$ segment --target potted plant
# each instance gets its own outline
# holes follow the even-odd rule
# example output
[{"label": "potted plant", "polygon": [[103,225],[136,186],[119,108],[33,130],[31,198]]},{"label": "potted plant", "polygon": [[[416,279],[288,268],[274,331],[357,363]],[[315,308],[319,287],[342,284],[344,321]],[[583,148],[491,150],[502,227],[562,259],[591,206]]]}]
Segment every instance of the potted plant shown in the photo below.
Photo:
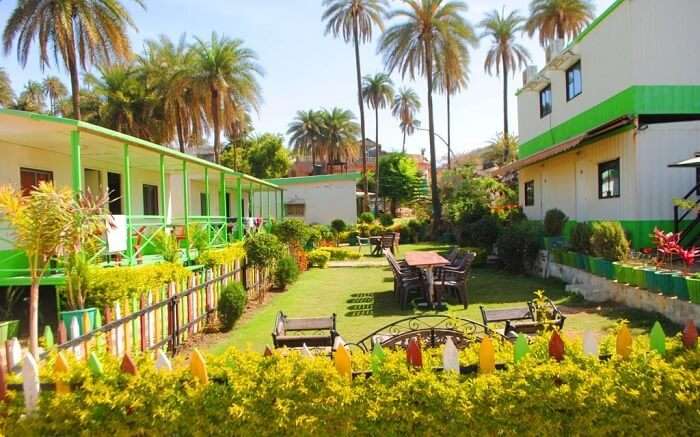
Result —
[{"label": "potted plant", "polygon": [[0,344],[4,344],[8,340],[14,337],[18,337],[19,335],[20,321],[10,319],[13,313],[13,309],[17,304],[21,298],[21,289],[10,286],[7,288],[5,305],[0,308]]},{"label": "potted plant", "polygon": [[545,249],[550,250],[558,247],[562,247],[564,242],[563,231],[568,218],[565,213],[558,209],[551,209],[546,212],[544,220],[544,241]]},{"label": "potted plant", "polygon": [[697,304],[700,304],[700,274],[695,274],[687,278],[687,282],[689,297],[690,302]]},{"label": "potted plant", "polygon": [[687,249],[680,248],[678,252],[684,266],[683,272],[679,275],[673,277],[674,285],[673,289],[676,296],[680,299],[685,300],[689,300],[689,286],[688,281],[691,280],[690,271],[691,266],[693,265],[697,257],[700,256],[700,249],[693,246]]},{"label": "potted plant", "polygon": [[590,224],[586,223],[576,223],[572,229],[570,242],[571,248],[575,253],[575,267],[584,270],[590,271],[590,262],[589,257],[591,250],[590,242],[591,230]]},{"label": "potted plant", "polygon": [[625,282],[626,278],[624,274],[626,272],[622,268],[624,264],[621,261],[625,259],[629,252],[629,243],[626,238],[624,231],[618,222],[599,222],[592,225],[591,229],[590,244],[591,249],[594,255],[602,260],[597,262],[603,272],[604,270],[608,279],[617,279],[619,283]]},{"label": "potted plant", "polygon": [[670,232],[666,233],[655,227],[652,235],[652,239],[657,247],[657,260],[656,264],[657,268],[654,280],[655,290],[669,296],[673,295],[673,282],[672,275],[675,273],[667,267],[672,265],[673,256],[678,254],[682,248],[679,243],[680,239],[680,234]]}]

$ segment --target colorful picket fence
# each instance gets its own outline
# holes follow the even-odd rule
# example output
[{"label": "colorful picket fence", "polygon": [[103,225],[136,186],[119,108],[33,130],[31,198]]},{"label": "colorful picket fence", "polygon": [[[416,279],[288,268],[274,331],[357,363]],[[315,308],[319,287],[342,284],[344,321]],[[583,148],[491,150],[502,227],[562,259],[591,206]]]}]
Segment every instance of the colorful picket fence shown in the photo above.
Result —
[{"label": "colorful picket fence", "polygon": [[[164,349],[174,356],[192,336],[202,331],[213,319],[221,292],[231,281],[240,281],[247,291],[250,299],[258,298],[271,285],[261,278],[267,277],[256,269],[247,267],[243,261],[196,272],[184,283],[170,283],[157,290],[152,290],[138,298],[123,301],[96,313],[92,322],[86,313],[80,321],[77,317],[70,319],[69,327],[59,320],[56,342],[52,330],[47,326],[44,331],[44,347],[46,351],[39,359],[43,358],[54,347],[60,351],[70,351],[79,359],[88,359],[93,350],[106,351],[115,356],[120,357],[126,354],[137,354],[152,350]],[[0,351],[0,364],[11,370],[19,371],[23,354],[19,341],[11,338],[5,345],[4,351]]]}]

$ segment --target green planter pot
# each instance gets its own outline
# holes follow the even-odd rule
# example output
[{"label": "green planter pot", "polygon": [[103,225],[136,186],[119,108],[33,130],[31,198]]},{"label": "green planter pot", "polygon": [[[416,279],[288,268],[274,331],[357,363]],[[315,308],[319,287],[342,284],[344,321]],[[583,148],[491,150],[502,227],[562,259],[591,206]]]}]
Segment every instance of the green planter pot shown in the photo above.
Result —
[{"label": "green planter pot", "polygon": [[621,282],[624,283],[629,284],[633,286],[635,285],[634,280],[634,270],[632,266],[626,265],[622,265],[621,269],[622,271],[622,278],[623,278]]},{"label": "green planter pot", "polygon": [[586,254],[576,253],[575,256],[575,267],[581,270],[586,270]]},{"label": "green planter pot", "polygon": [[590,271],[591,274],[599,276],[603,276],[601,273],[600,262],[599,264],[600,258],[594,257],[589,257]]},{"label": "green planter pot", "polygon": [[687,282],[689,294],[689,300],[693,303],[700,304],[700,279],[691,278],[687,278]]},{"label": "green planter pot", "polygon": [[654,274],[656,275],[655,281],[656,287],[656,291],[660,292],[665,295],[669,296],[673,296],[673,286],[672,277],[673,273],[666,271],[658,271]]},{"label": "green planter pot", "polygon": [[618,262],[613,262],[613,279],[619,282],[620,283],[622,283],[624,278],[623,275],[623,271],[622,267],[623,267],[622,263]]},{"label": "green planter pot", "polygon": [[576,267],[576,254],[575,252],[567,251],[565,254],[565,264],[568,266],[572,267]]},{"label": "green planter pot", "polygon": [[10,320],[8,321],[0,321],[0,344],[4,344],[8,340],[19,336],[19,332],[20,320]]},{"label": "green planter pot", "polygon": [[590,273],[594,274],[595,267],[595,260],[594,256],[586,255],[586,270]]},{"label": "green planter pot", "polygon": [[646,270],[645,268],[645,273],[646,279],[645,277],[646,288],[650,291],[658,291],[658,287],[656,283],[656,269],[652,268],[647,268]]},{"label": "green planter pot", "polygon": [[678,299],[684,300],[688,300],[689,294],[687,284],[687,279],[684,275],[680,274],[672,274],[673,291],[674,295],[678,297]]},{"label": "green planter pot", "polygon": [[643,288],[647,288],[646,277],[646,268],[642,267],[635,267],[633,270],[635,279],[635,283],[637,287]]},{"label": "green planter pot", "polygon": [[92,331],[95,327],[95,320],[97,309],[95,308],[80,309],[82,310],[64,311],[60,312],[60,317],[64,324],[69,339],[73,338],[72,337],[71,328],[72,319],[77,318],[79,328],[80,336],[84,335],[83,321],[85,312],[88,314],[90,326],[89,327]]},{"label": "green planter pot", "polygon": [[601,258],[598,262],[598,265],[601,272],[604,277],[610,280],[614,280],[614,275],[613,262],[610,261],[606,259]]}]

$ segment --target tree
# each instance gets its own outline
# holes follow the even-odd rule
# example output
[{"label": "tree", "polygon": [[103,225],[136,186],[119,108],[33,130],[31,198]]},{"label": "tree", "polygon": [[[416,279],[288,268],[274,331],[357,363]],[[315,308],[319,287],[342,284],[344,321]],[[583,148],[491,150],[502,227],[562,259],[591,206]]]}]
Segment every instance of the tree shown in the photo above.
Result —
[{"label": "tree", "polygon": [[43,112],[45,104],[43,91],[41,83],[36,81],[30,80],[25,85],[17,100],[15,107],[20,110],[39,113]]},{"label": "tree", "polygon": [[420,184],[420,176],[415,161],[407,156],[403,153],[390,153],[381,157],[381,164],[379,168],[380,177],[378,178],[380,190],[384,197],[391,199],[392,203],[391,207],[392,213],[394,216],[399,203],[413,200],[417,189]]},{"label": "tree", "polygon": [[54,76],[48,76],[43,80],[42,85],[43,93],[49,100],[49,108],[51,115],[57,116],[60,112],[59,107],[60,100],[67,96],[67,89],[58,77]]},{"label": "tree", "polygon": [[247,152],[247,159],[250,167],[250,171],[253,176],[262,179],[286,177],[291,163],[289,155],[283,143],[283,136],[266,133],[253,139],[252,143]]},{"label": "tree", "polygon": [[530,4],[530,17],[524,27],[531,38],[535,32],[539,33],[540,46],[545,47],[554,39],[566,40],[575,38],[594,18],[594,5],[588,0],[532,0]]},{"label": "tree", "polygon": [[320,137],[323,121],[321,111],[310,110],[304,111],[297,111],[295,118],[289,125],[287,133],[290,137],[289,143],[293,151],[297,156],[310,154],[312,158],[312,164],[315,168],[316,162],[316,157],[319,150]]},{"label": "tree", "polygon": [[[508,126],[508,72],[515,74],[516,69],[521,68],[531,59],[527,49],[515,41],[515,34],[524,31],[524,18],[519,15],[518,11],[512,11],[506,15],[504,8],[500,13],[496,10],[489,12],[479,25],[483,30],[481,37],[490,39],[492,44],[487,54],[484,65],[485,71],[491,75],[494,69],[497,76],[503,73],[503,135],[506,140],[510,138]],[[503,151],[508,152],[509,148],[507,146]],[[504,156],[504,160],[508,161],[508,156]]]},{"label": "tree", "polygon": [[242,120],[251,108],[257,110],[261,97],[261,93],[258,78],[263,75],[263,70],[257,63],[257,56],[254,51],[243,46],[243,41],[239,39],[230,39],[225,36],[219,37],[215,31],[208,42],[197,38],[193,46],[194,66],[193,88],[197,100],[203,102],[207,111],[207,117],[213,130],[214,138],[214,151],[216,163],[220,162],[220,141],[221,131],[230,127],[237,121]]},{"label": "tree", "polygon": [[506,139],[501,131],[495,138],[490,140],[485,151],[480,155],[486,168],[496,166],[500,167],[510,163],[516,161],[518,157],[518,137],[511,135]]},{"label": "tree", "polygon": [[446,0],[402,0],[408,8],[393,11],[388,15],[389,19],[402,19],[402,21],[393,25],[383,34],[379,43],[379,51],[384,54],[384,60],[390,73],[398,68],[404,78],[407,74],[412,79],[419,75],[426,77],[427,87],[428,123],[431,167],[431,181],[433,216],[433,234],[436,235],[442,221],[442,209],[437,182],[438,177],[435,144],[435,134],[432,95],[436,51],[441,47],[456,45],[463,46],[470,43],[473,33],[471,27],[460,14],[466,11],[467,7],[464,3]]},{"label": "tree", "polygon": [[[394,93],[393,84],[389,76],[384,73],[378,73],[373,76],[365,76],[363,80],[362,92],[366,103],[369,107],[375,110],[375,140],[376,148],[375,152],[376,176],[378,179],[380,175],[379,167],[380,163],[381,149],[379,138],[379,122],[378,113],[380,108],[384,108],[391,104]],[[375,202],[375,215],[378,215],[378,202]],[[381,188],[379,180],[376,180],[377,187]],[[379,198],[379,192],[377,192],[375,197]]]},{"label": "tree", "polygon": [[416,113],[421,109],[421,104],[418,95],[413,89],[406,87],[402,87],[394,98],[392,106],[392,115],[400,120],[399,125],[403,135],[402,150],[405,154],[406,136],[414,133],[416,128],[420,126],[420,121],[415,119]]},{"label": "tree", "polygon": [[[354,45],[356,70],[356,81],[358,97],[358,103],[360,114],[360,130],[363,176],[367,174],[367,156],[364,111],[361,80],[361,66],[359,48],[360,40],[364,43],[371,41],[373,28],[376,27],[384,31],[383,17],[386,13],[387,4],[385,0],[324,0],[323,4],[326,8],[322,18],[326,23],[325,35],[330,33],[335,37],[341,36],[346,43],[352,40]],[[368,180],[365,176],[363,210],[368,211]]]},{"label": "tree", "polygon": [[8,107],[13,106],[14,102],[14,93],[11,86],[11,81],[4,68],[0,67],[0,107]]},{"label": "tree", "polygon": [[[21,0],[12,12],[3,33],[4,54],[9,54],[16,39],[18,62],[25,67],[34,41],[38,44],[41,68],[50,67],[50,59],[61,60],[69,74],[71,82],[73,116],[81,120],[80,103],[79,65],[85,71],[97,61],[108,62],[113,59],[122,60],[130,56],[131,50],[127,32],[128,27],[136,28],[129,13],[119,0],[94,0],[86,1],[64,0]],[[138,5],[143,7],[143,0],[134,0]]]},{"label": "tree", "polygon": [[[444,93],[446,97],[447,113],[447,168],[451,169],[451,116],[450,97],[466,87],[469,79],[469,67],[470,57],[467,45],[463,44],[455,44],[451,39],[445,42],[447,43],[440,46],[436,54],[436,68],[434,81],[434,85],[437,91]],[[478,41],[471,26],[469,26],[469,36],[466,40],[473,45],[477,45]]]},{"label": "tree", "polygon": [[321,114],[322,121],[320,137],[325,160],[329,163],[339,162],[343,156],[346,160],[355,157],[357,153],[357,136],[360,129],[351,111],[338,108],[334,108],[329,111],[324,109]]}]

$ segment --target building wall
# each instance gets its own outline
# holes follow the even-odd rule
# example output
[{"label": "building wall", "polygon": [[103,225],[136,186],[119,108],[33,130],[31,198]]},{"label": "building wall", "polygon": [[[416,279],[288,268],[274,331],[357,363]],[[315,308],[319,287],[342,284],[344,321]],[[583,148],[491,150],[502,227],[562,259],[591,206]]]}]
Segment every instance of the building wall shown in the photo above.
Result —
[{"label": "building wall", "polygon": [[303,218],[306,223],[330,224],[333,219],[341,219],[350,224],[354,224],[357,218],[356,195],[356,183],[352,180],[341,180],[337,181],[316,182],[292,184],[284,184],[284,203],[297,202],[305,202],[305,214]]}]

